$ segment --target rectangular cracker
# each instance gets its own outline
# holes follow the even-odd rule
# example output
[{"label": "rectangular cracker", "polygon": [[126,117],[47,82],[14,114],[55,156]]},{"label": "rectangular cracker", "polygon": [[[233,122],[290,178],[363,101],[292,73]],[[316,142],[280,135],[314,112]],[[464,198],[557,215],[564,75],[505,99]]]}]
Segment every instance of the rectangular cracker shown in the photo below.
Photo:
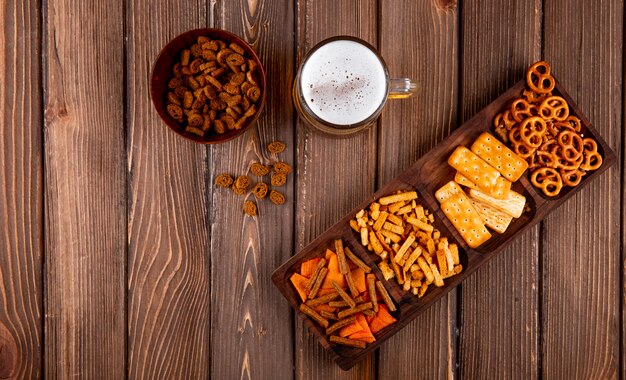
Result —
[{"label": "rectangular cracker", "polygon": [[505,232],[511,222],[513,217],[481,201],[471,198],[470,201],[473,206],[478,213],[480,215],[486,226],[497,232],[501,234]]},{"label": "rectangular cracker", "polygon": [[[513,183],[501,176],[498,178],[494,187],[491,191],[487,192],[487,194],[494,197],[498,199],[506,199]],[[454,180],[459,184],[469,188],[474,189],[481,190],[479,186],[470,181],[469,179],[458,172],[456,172]]]},{"label": "rectangular cracker", "polygon": [[448,159],[448,163],[471,181],[482,189],[488,192],[495,187],[497,179],[500,175],[500,173],[486,162],[464,146],[458,146]]},{"label": "rectangular cracker", "polygon": [[502,200],[490,196],[476,189],[471,189],[469,194],[471,198],[481,201],[515,218],[519,218],[523,213],[526,200],[524,196],[512,190],[508,192],[507,198]]},{"label": "rectangular cracker", "polygon": [[459,185],[454,181],[450,181],[436,191],[435,194],[436,199],[441,203],[455,195],[459,194],[464,192]]},{"label": "rectangular cracker", "polygon": [[474,153],[493,167],[505,178],[513,183],[518,180],[528,168],[528,162],[520,157],[489,133],[484,132],[475,140],[470,149]]},{"label": "rectangular cracker", "polygon": [[471,248],[476,248],[488,240],[492,236],[483,223],[480,216],[473,207],[465,194],[460,193],[441,203],[441,209],[462,237]]}]

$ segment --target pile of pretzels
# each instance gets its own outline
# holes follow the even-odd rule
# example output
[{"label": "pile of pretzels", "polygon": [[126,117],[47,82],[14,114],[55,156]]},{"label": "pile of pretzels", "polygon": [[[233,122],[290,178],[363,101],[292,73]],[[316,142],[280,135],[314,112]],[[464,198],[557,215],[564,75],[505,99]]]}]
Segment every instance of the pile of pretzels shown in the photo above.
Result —
[{"label": "pile of pretzels", "polygon": [[544,61],[539,61],[532,65],[526,73],[526,83],[528,88],[523,90],[522,97],[514,100],[508,109],[498,114],[494,119],[495,133],[505,142],[510,145],[514,152],[527,161],[531,172],[531,183],[549,197],[557,196],[565,186],[576,187],[589,171],[597,170],[602,164],[603,160],[595,140],[582,134],[580,118],[570,114],[568,103],[564,98],[551,94],[555,87],[555,81],[550,72],[550,64]]}]

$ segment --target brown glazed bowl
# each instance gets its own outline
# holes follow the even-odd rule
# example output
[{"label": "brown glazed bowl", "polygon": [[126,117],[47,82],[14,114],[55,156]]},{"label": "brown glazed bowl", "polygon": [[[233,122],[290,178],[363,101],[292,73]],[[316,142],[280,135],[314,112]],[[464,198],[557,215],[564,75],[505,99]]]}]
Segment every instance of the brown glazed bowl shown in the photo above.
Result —
[{"label": "brown glazed bowl", "polygon": [[[266,95],[266,77],[262,63],[251,46],[239,37],[225,30],[210,28],[202,28],[188,31],[171,40],[160,52],[153,66],[151,80],[151,98],[157,112],[166,125],[177,134],[191,141],[204,144],[217,144],[231,140],[242,134],[254,124],[264,107]],[[166,110],[166,97],[169,90],[168,83],[173,76],[172,70],[174,63],[180,59],[180,53],[194,44],[199,36],[206,36],[212,39],[220,39],[229,43],[234,42],[241,46],[245,51],[247,57],[255,61],[258,67],[257,74],[261,83],[261,95],[257,104],[257,112],[247,120],[246,124],[240,130],[230,130],[223,134],[216,133],[212,130],[206,137],[201,137],[185,131],[183,125],[169,115]]]}]

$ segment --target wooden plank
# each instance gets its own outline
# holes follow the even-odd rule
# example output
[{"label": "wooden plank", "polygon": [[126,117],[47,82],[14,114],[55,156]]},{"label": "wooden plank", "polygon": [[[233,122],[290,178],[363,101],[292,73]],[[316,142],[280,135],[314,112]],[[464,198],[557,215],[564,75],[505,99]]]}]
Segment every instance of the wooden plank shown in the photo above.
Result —
[{"label": "wooden plank", "polygon": [[[413,99],[389,102],[382,116],[379,131],[379,169],[378,186],[382,186],[396,176],[439,142],[457,126],[458,74],[459,61],[458,50],[458,12],[455,3],[403,1],[399,3],[387,0],[381,3],[380,48],[392,76],[397,77],[407,76],[419,82],[419,92]],[[428,378],[433,379],[454,377],[456,361],[456,322],[457,304],[456,289],[447,295],[381,347],[379,360],[378,377],[384,379]]]},{"label": "wooden plank", "polygon": [[[293,248],[293,173],[285,186],[276,189],[286,195],[287,203],[281,206],[274,205],[267,198],[257,202],[259,215],[253,218],[245,216],[242,210],[244,197],[237,196],[230,190],[214,190],[211,200],[211,298],[211,362],[210,377],[215,379],[262,378],[289,379],[293,377],[293,345],[292,316],[288,305],[276,290],[271,281],[271,272],[292,254]],[[294,166],[294,124],[290,90],[294,61],[294,19],[293,2],[262,0],[243,2],[220,2],[214,11],[217,26],[232,31],[254,46],[267,72],[267,100],[265,108],[255,127],[233,141],[212,147],[209,165],[210,185],[218,174],[225,172],[237,175],[246,173],[250,164],[255,161],[270,162],[278,158]],[[266,145],[275,140],[286,142],[287,150],[276,157],[269,154]],[[245,199],[255,200],[253,194],[246,194]],[[253,184],[258,179],[250,174]]]},{"label": "wooden plank", "polygon": [[[614,167],[548,218],[544,225],[542,265],[542,377],[547,378],[618,378],[620,340],[614,329],[619,323],[620,236],[616,229],[620,219],[620,170]],[[619,152],[622,136],[622,87],[623,2],[611,1],[600,3],[593,1],[570,2],[546,0],[544,6],[545,31],[544,56],[551,63],[554,73],[613,149]]]},{"label": "wooden plank", "polygon": [[[461,378],[509,378],[532,379],[538,377],[538,348],[539,336],[538,293],[539,281],[538,251],[539,227],[535,227],[514,242],[509,248],[463,283],[460,319],[459,352],[459,373]],[[526,68],[540,57],[541,19],[541,1],[534,0],[525,2],[513,1],[504,1],[496,7],[489,7],[479,1],[463,1],[461,10],[462,26],[461,52],[463,65],[461,69],[461,119],[466,120],[521,78]]]},{"label": "wooden plank", "polygon": [[[330,226],[362,200],[373,193],[375,186],[376,154],[376,127],[358,135],[343,139],[334,139],[312,131],[299,120],[296,139],[298,148],[296,159],[298,170],[295,219],[295,251],[299,250]],[[345,34],[357,36],[377,46],[377,2],[372,0],[346,1],[326,0],[298,0],[296,4],[297,18],[297,62],[318,42],[331,36]],[[375,361],[373,356],[346,372],[339,369],[298,317],[295,324],[295,359],[296,377],[300,379],[339,379],[343,378],[366,379],[375,377]]]},{"label": "wooden plank", "polygon": [[46,291],[45,337],[45,377],[121,378],[125,376],[125,322],[126,185],[124,119],[124,62],[123,1],[89,2],[66,0],[50,0],[43,5],[46,18],[44,26],[45,174]]},{"label": "wooden plank", "polygon": [[128,43],[127,47],[128,115],[129,140],[128,149],[128,166],[130,173],[128,279],[128,377],[169,379],[182,378],[209,378],[210,348],[209,304],[210,274],[209,244],[210,228],[208,213],[212,187],[206,181],[209,156],[205,147],[185,140],[169,130],[159,118],[150,101],[149,80],[150,69],[160,49],[170,40],[186,30],[205,26],[207,22],[207,9],[205,1],[175,3],[167,1],[132,1],[128,3],[127,14]]},{"label": "wooden plank", "polygon": [[42,138],[40,60],[40,11],[37,1],[7,2],[0,6],[0,22],[3,26],[0,42],[0,118],[2,125],[0,136],[0,230],[4,232],[0,238],[0,331],[0,378],[41,378],[42,356],[42,271],[43,233]]}]

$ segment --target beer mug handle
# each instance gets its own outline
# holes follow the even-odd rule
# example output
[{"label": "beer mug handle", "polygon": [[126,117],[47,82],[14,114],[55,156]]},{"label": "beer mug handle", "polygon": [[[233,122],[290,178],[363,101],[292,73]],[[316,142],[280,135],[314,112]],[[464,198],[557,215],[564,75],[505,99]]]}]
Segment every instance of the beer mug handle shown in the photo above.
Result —
[{"label": "beer mug handle", "polygon": [[409,78],[392,78],[389,80],[390,86],[388,97],[390,99],[401,99],[410,97],[417,92],[417,83]]}]

